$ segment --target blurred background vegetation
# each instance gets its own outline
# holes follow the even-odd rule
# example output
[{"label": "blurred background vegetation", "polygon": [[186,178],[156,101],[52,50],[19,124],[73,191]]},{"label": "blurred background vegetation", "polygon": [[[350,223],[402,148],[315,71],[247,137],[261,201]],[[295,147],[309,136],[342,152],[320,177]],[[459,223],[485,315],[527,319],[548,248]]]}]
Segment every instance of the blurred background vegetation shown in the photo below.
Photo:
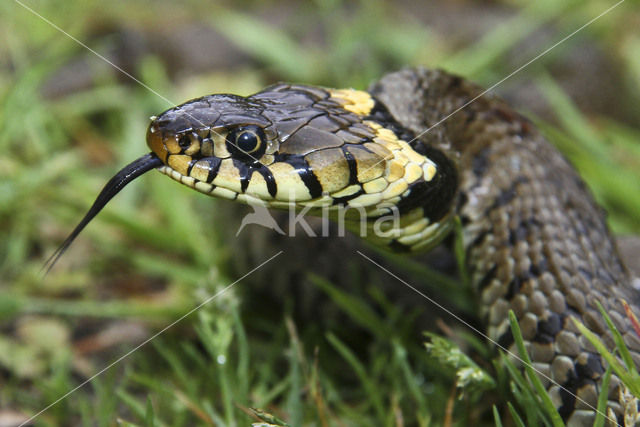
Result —
[{"label": "blurred background vegetation", "polygon": [[[427,261],[439,271],[415,261],[382,255],[352,239],[281,238],[254,227],[233,238],[246,209],[200,195],[152,172],[127,187],[84,232],[44,280],[38,270],[76,224],[107,180],[121,167],[148,151],[144,139],[149,117],[188,99],[219,91],[247,95],[279,80],[360,89],[389,71],[412,65],[444,68],[489,87],[614,4],[603,0],[385,2],[380,0],[258,1],[184,2],[11,0],[0,3],[0,425],[15,425],[31,416],[281,249],[285,251],[277,259],[40,415],[34,424],[47,425],[244,425],[260,421],[280,425],[493,425],[492,405],[506,424],[512,423],[505,400],[532,418],[519,395],[509,395],[509,376],[490,363],[496,352],[459,323],[355,254],[355,249],[365,251],[475,325],[473,294],[454,276],[455,262],[438,251]],[[611,228],[618,234],[640,233],[640,11],[637,1],[628,0],[496,88],[496,92],[533,119],[579,170],[600,203],[608,210]],[[149,87],[145,88],[70,38],[72,36]],[[448,342],[431,341],[429,352],[424,347],[426,329],[448,337]],[[460,377],[463,367],[489,375],[473,379]],[[476,361],[454,357],[458,345]]]}]

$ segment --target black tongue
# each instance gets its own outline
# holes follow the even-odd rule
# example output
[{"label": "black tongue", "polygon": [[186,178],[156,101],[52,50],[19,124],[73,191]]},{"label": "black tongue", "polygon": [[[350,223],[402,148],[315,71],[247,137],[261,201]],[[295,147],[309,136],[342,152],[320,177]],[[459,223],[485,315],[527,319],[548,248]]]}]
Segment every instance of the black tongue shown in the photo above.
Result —
[{"label": "black tongue", "polygon": [[46,275],[68,248],[77,236],[114,196],[129,183],[141,175],[149,171],[162,165],[162,161],[153,153],[149,153],[139,158],[126,166],[110,179],[99,194],[91,207],[80,222],[55,252],[46,261],[41,270]]}]

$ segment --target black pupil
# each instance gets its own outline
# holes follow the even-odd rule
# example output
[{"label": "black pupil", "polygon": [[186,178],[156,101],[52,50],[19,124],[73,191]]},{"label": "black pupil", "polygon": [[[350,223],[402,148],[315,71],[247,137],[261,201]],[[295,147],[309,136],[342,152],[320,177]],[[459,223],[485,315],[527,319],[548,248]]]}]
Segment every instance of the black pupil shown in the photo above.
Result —
[{"label": "black pupil", "polygon": [[236,142],[238,148],[247,153],[249,153],[255,150],[258,144],[258,139],[256,135],[252,132],[243,132],[237,137]]}]

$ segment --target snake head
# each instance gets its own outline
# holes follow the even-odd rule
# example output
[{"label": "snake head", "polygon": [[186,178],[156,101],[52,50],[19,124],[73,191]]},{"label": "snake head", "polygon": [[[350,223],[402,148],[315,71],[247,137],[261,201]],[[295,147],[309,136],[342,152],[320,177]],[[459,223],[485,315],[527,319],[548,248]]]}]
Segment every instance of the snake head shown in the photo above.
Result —
[{"label": "snake head", "polygon": [[395,225],[391,237],[382,239],[382,243],[403,250],[414,249],[419,242],[422,248],[438,239],[448,228],[439,226],[438,221],[448,214],[455,189],[455,171],[444,157],[433,160],[425,152],[419,153],[407,142],[410,138],[383,105],[366,92],[349,89],[338,90],[299,85],[278,84],[248,97],[225,94],[207,96],[190,101],[166,111],[153,119],[147,131],[147,144],[163,164],[158,170],[183,184],[209,195],[247,203],[282,209],[311,209],[311,215],[326,209],[336,219],[336,212],[353,208],[358,213],[344,218],[353,218],[360,224],[370,225],[377,219],[392,214],[401,216],[401,223]]},{"label": "snake head", "polygon": [[164,164],[160,171],[178,181],[206,194],[249,203],[260,201],[272,207],[305,206],[347,206],[371,209],[393,206],[409,194],[414,185],[433,181],[438,168],[430,159],[414,151],[410,145],[376,120],[376,102],[368,93],[354,90],[337,90],[306,86],[279,84],[251,96],[213,95],[193,100],[162,113],[151,122],[147,135],[148,145]]}]

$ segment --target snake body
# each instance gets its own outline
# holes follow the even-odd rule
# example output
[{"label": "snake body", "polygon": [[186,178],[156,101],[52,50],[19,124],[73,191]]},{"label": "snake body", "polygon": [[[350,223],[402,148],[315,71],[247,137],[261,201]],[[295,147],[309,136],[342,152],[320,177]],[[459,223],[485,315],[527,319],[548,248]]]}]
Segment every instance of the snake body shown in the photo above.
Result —
[{"label": "snake body", "polygon": [[[638,298],[607,229],[604,213],[594,202],[581,179],[569,164],[540,134],[531,123],[495,97],[480,97],[432,130],[438,132],[431,137],[427,132],[425,143],[435,145],[457,161],[460,183],[458,196],[453,207],[462,220],[466,262],[479,297],[490,337],[506,347],[513,343],[506,315],[509,309],[515,310],[530,355],[557,408],[569,425],[592,425],[599,387],[604,370],[601,357],[577,330],[570,317],[575,317],[600,336],[612,348],[613,342],[594,302],[600,302],[622,334],[636,362],[640,361],[640,342],[622,308],[620,297],[637,303]],[[420,132],[438,122],[476,97],[482,90],[468,82],[442,72],[419,69],[392,74],[373,87],[372,91],[411,132]],[[619,395],[620,380],[614,377],[610,386],[609,407],[617,415],[636,409],[621,407]]]},{"label": "snake body", "polygon": [[[126,167],[107,185],[90,211],[53,257],[53,262],[117,191],[140,174],[155,168],[181,183],[209,195],[276,208],[308,209],[312,214],[327,209],[336,219],[341,215],[357,231],[362,224],[370,241],[395,251],[410,252],[432,248],[450,231],[454,217],[461,218],[466,266],[478,296],[489,338],[515,352],[507,314],[512,309],[518,318],[528,352],[559,413],[569,425],[592,425],[605,366],[602,358],[573,325],[572,317],[581,321],[613,349],[613,341],[594,302],[600,301],[622,334],[636,361],[640,361],[640,343],[621,307],[621,297],[634,305],[638,298],[607,229],[604,216],[571,166],[540,134],[531,123],[495,96],[479,96],[481,89],[463,79],[443,72],[417,68],[389,74],[365,91],[284,84],[275,85],[248,97],[229,95],[209,95],[168,110],[152,120],[146,138],[152,152]],[[635,408],[620,400],[621,381],[613,375],[610,385],[607,415],[621,419]],[[392,213],[397,221],[379,221]]]}]

